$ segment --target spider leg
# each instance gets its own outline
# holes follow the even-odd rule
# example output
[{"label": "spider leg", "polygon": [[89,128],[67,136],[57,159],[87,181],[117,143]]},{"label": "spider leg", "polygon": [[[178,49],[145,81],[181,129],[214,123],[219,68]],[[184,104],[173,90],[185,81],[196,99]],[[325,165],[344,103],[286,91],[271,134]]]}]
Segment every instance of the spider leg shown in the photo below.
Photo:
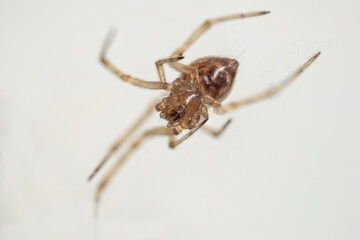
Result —
[{"label": "spider leg", "polygon": [[169,86],[166,82],[154,82],[146,81],[139,79],[135,78],[125,74],[119,70],[111,63],[107,60],[106,56],[105,56],[110,45],[115,35],[115,33],[114,32],[110,32],[107,37],[105,41],[102,49],[100,55],[100,60],[102,64],[117,76],[121,79],[126,82],[134,85],[140,87],[151,89],[165,89]]},{"label": "spider leg", "polygon": [[206,126],[205,126],[201,129],[203,130],[210,134],[214,137],[219,137],[228,126],[231,122],[231,119],[230,119],[224,124],[223,124],[221,128],[217,130],[215,130]]},{"label": "spider leg", "polygon": [[119,148],[134,132],[135,130],[139,128],[150,115],[153,111],[155,106],[155,104],[153,104],[147,108],[145,112],[136,122],[122,137],[118,139],[115,143],[109,150],[102,160],[93,171],[89,177],[88,178],[89,182],[91,180],[104,165],[108,160]]},{"label": "spider leg", "polygon": [[169,146],[170,148],[174,148],[179,144],[188,138],[199,129],[208,121],[208,117],[199,124],[199,125],[194,128],[188,133],[181,138],[177,140],[176,141],[174,135],[171,135],[169,141]]},{"label": "spider leg", "polygon": [[173,148],[185,140],[189,137],[206,123],[208,119],[203,120],[197,127],[192,130],[187,134],[180,139],[175,141],[174,137],[172,134],[172,128],[155,128],[147,131],[140,136],[118,160],[115,164],[110,170],[100,183],[97,188],[95,196],[95,218],[97,215],[98,205],[103,191],[118,170],[124,163],[125,161],[135,149],[139,147],[142,141],[149,137],[160,135],[169,135],[169,144],[171,148]]},{"label": "spider leg", "polygon": [[253,12],[249,13],[239,14],[228,16],[211,19],[204,22],[190,37],[184,44],[171,55],[171,57],[177,57],[182,55],[194,41],[200,37],[204,32],[214,24],[217,23],[228,20],[238,19],[256,16],[262,15],[270,13],[269,11],[262,11],[258,12]]},{"label": "spider leg", "polygon": [[302,73],[305,69],[311,65],[320,54],[322,52],[318,52],[296,71],[289,77],[282,82],[275,86],[267,90],[253,96],[246,99],[231,103],[227,105],[222,107],[224,112],[252,103],[265,99],[274,95],[287,86]]},{"label": "spider leg", "polygon": [[160,82],[166,82],[165,74],[164,73],[163,64],[167,63],[171,64],[170,63],[176,62],[184,58],[185,57],[179,56],[181,57],[177,57],[162,59],[157,61],[156,64],[156,65],[160,80]]},{"label": "spider leg", "polygon": [[181,73],[188,74],[196,75],[198,74],[198,70],[194,67],[190,66],[177,62],[172,62],[168,64],[174,69]]},{"label": "spider leg", "polygon": [[122,166],[125,161],[134,150],[139,147],[140,143],[147,138],[152,136],[163,135],[170,135],[172,134],[172,130],[168,128],[156,128],[149,130],[144,133],[135,141],[133,143],[125,153],[118,160],[115,164],[106,175],[98,186],[95,197],[96,205],[99,201],[102,193],[104,189],[112,178],[113,178],[118,169]]}]

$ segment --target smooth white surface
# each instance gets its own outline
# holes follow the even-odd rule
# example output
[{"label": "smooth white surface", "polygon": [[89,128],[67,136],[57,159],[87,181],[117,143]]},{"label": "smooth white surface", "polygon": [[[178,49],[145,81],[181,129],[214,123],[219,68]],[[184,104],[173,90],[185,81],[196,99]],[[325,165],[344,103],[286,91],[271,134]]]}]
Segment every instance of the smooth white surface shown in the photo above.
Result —
[{"label": "smooth white surface", "polygon": [[[0,1],[0,8],[0,159],[0,204],[0,239],[284,239],[329,240],[360,239],[360,161],[359,138],[360,133],[359,26],[358,1],[196,1]],[[248,96],[285,78],[317,51],[322,50],[320,58],[288,89],[270,100],[235,111],[226,116],[214,116],[208,125],[219,126],[231,116],[233,123],[221,138],[215,140],[200,132],[173,151],[167,148],[167,139],[161,137],[150,140],[132,155],[104,193],[97,222],[93,218],[93,198],[96,184],[117,158],[90,184],[86,178],[116,138],[124,132],[149,103],[159,96],[160,92],[140,89],[120,81],[99,64],[98,55],[106,34],[112,26],[119,30],[108,57],[123,71],[139,78],[158,80],[154,61],[168,56],[207,18],[258,10],[271,10],[271,15],[225,23],[214,27],[185,53],[184,64],[204,55],[222,55],[238,59],[240,63],[236,86],[226,102]],[[165,125],[156,114],[143,128]],[[176,76],[173,71],[168,71],[168,81]]]}]

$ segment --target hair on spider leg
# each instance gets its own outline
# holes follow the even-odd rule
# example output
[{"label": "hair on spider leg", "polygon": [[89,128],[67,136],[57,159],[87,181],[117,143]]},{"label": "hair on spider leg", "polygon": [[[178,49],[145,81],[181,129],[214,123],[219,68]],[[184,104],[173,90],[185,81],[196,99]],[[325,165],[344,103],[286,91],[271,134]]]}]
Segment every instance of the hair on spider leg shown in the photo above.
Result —
[{"label": "hair on spider leg", "polygon": [[[220,135],[231,123],[231,118],[216,130],[205,126],[209,118],[208,109],[213,109],[216,114],[224,114],[245,105],[266,99],[281,91],[315,61],[320,54],[320,51],[312,57],[289,77],[271,88],[267,89],[247,98],[224,105],[221,104],[229,95],[234,83],[239,64],[237,60],[224,57],[211,56],[199,58],[187,65],[179,62],[183,58],[183,53],[206,31],[215,24],[230,20],[259,16],[271,13],[268,11],[260,11],[215,18],[206,21],[176,50],[169,57],[155,62],[159,77],[159,81],[147,81],[133,77],[124,73],[117,68],[106,58],[106,54],[114,37],[114,33],[109,33],[105,41],[100,55],[101,63],[111,72],[124,81],[138,87],[156,90],[163,90],[168,93],[158,102],[149,106],[144,113],[109,150],[102,161],[90,176],[89,180],[93,178],[108,160],[150,116],[154,111],[159,112],[159,116],[167,122],[167,127],[155,127],[144,132],[130,144],[123,154],[100,182],[96,191],[95,200],[98,205],[103,191],[118,170],[134,151],[146,140],[154,136],[165,135],[169,140],[169,147],[174,148],[200,129],[216,137]],[[167,64],[181,74],[171,83],[166,80],[163,64]]]}]

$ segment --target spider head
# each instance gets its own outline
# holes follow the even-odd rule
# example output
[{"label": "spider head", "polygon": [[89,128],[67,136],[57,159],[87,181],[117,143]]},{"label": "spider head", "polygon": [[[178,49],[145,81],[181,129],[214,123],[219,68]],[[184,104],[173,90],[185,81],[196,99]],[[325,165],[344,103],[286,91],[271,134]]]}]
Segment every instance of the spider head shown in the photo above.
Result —
[{"label": "spider head", "polygon": [[171,91],[170,95],[162,99],[160,103],[155,106],[156,111],[160,111],[160,117],[168,121],[168,127],[173,129],[173,134],[176,135],[180,133],[185,129],[191,129],[195,127],[199,122],[201,120],[207,117],[207,108],[202,102],[203,97],[200,91],[196,88],[195,88],[188,82],[179,78],[172,83],[171,87]]}]

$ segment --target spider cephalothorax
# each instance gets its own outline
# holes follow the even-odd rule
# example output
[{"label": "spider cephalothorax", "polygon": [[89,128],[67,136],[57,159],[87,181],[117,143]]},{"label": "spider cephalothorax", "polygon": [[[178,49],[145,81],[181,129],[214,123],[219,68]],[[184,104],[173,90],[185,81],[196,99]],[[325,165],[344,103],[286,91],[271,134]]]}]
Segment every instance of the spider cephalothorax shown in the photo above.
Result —
[{"label": "spider cephalothorax", "polygon": [[199,122],[207,118],[207,108],[203,101],[204,101],[202,93],[198,89],[188,82],[180,78],[178,78],[172,83],[171,87],[171,91],[170,95],[162,99],[160,103],[155,106],[156,110],[161,112],[160,117],[168,121],[167,127],[173,129],[173,134],[176,135],[180,133],[185,129],[191,129],[195,127]]}]

